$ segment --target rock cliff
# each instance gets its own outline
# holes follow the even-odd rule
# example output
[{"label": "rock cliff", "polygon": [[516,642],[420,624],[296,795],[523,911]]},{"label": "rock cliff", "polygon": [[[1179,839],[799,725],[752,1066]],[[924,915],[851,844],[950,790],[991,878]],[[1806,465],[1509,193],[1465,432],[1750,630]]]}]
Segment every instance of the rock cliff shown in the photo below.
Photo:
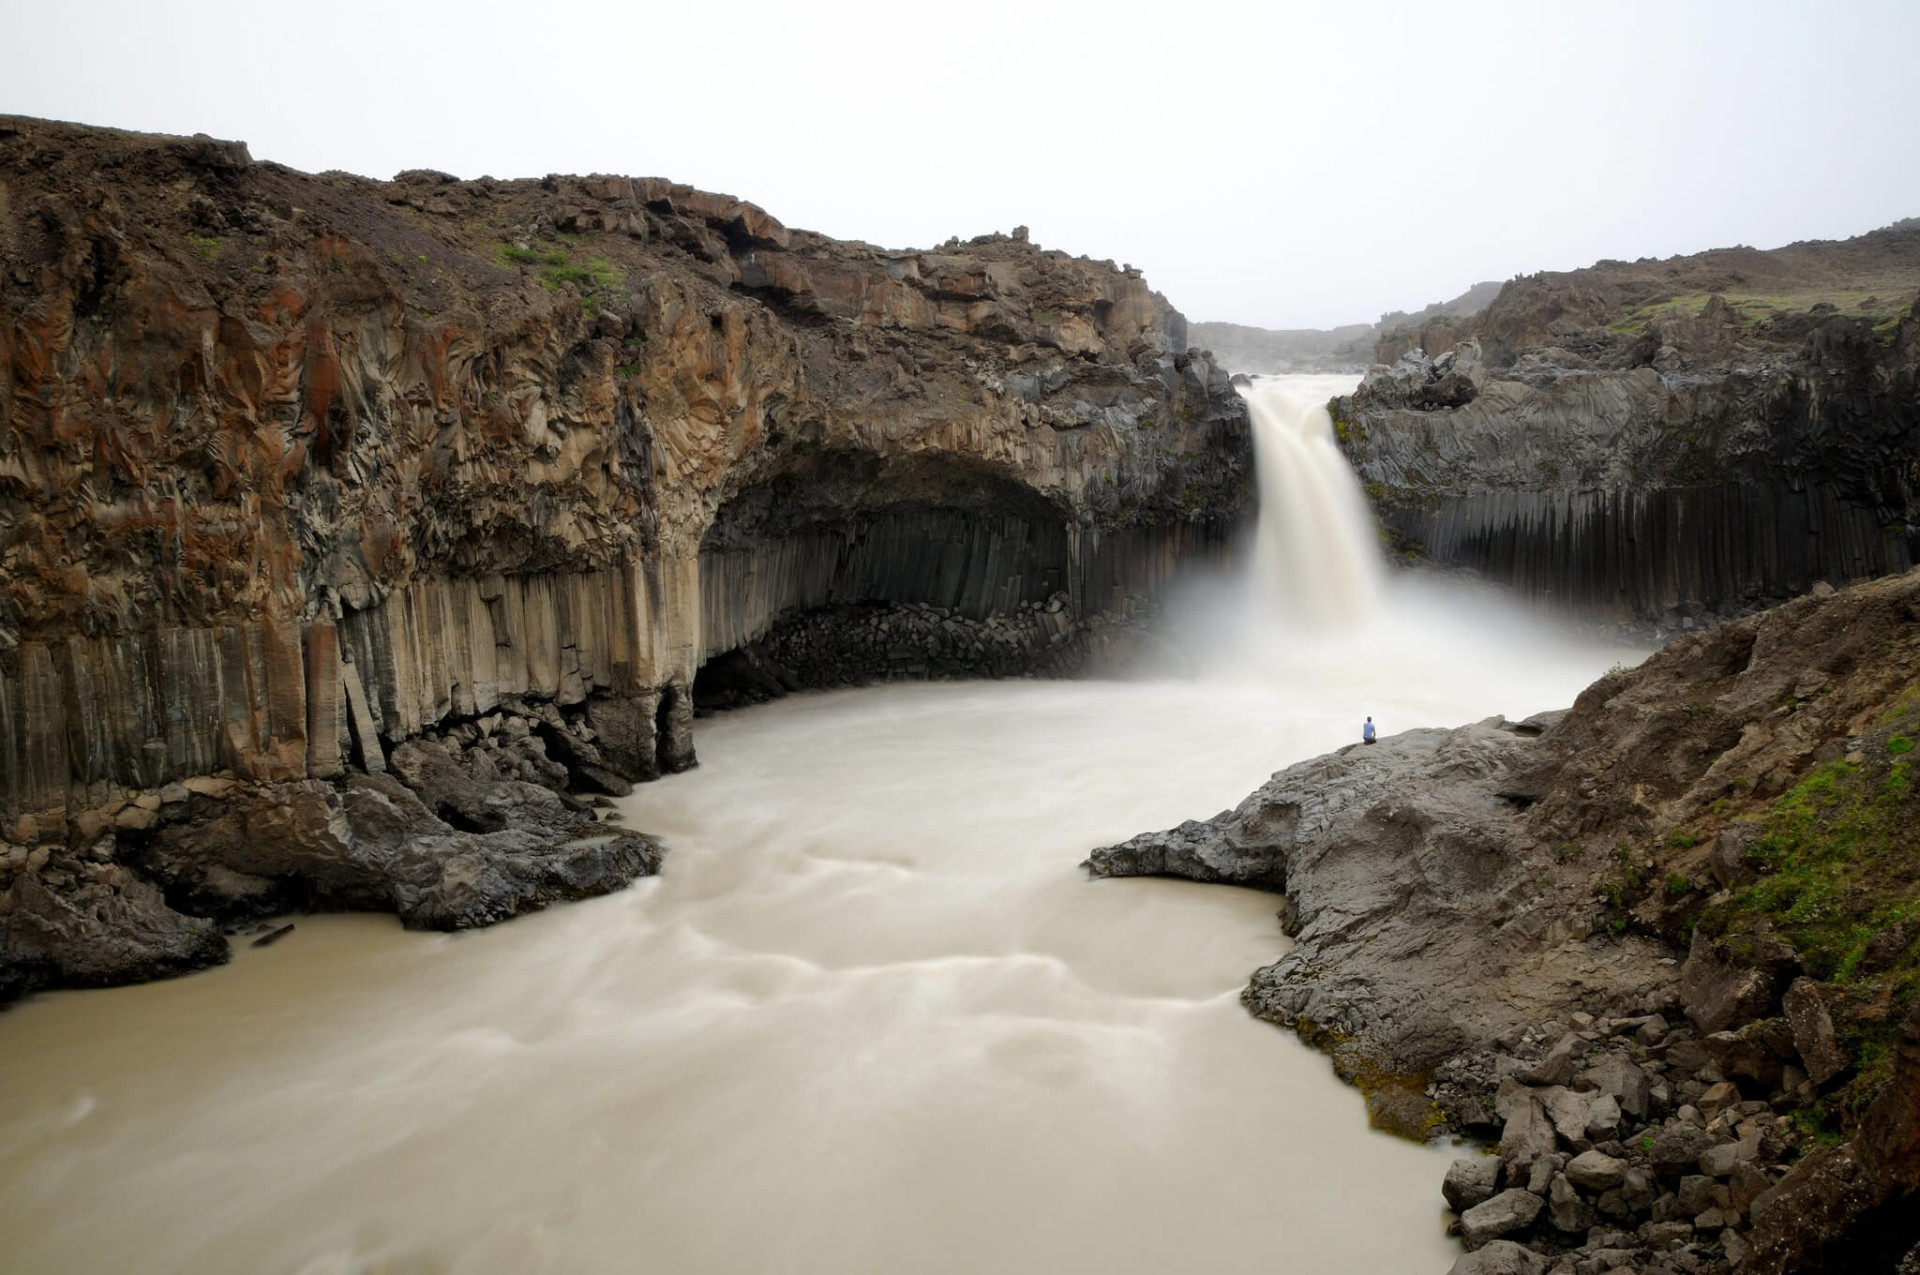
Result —
[{"label": "rock cliff", "polygon": [[[1186,349],[1185,321],[1134,272],[1033,246],[1023,231],[897,252],[790,229],[753,205],[657,179],[458,180],[426,170],[380,182],[253,161],[244,146],[0,117],[0,817],[9,951],[59,902],[58,933],[119,932],[134,897],[158,929],[129,975],[194,964],[216,947],[199,924],[155,910],[150,882],[186,912],[216,918],[295,898],[332,905],[394,907],[423,924],[463,924],[590,888],[568,855],[591,850],[608,885],[654,857],[514,784],[590,794],[690,764],[693,682],[701,666],[815,610],[928,606],[986,626],[1055,601],[1068,626],[1125,624],[1184,562],[1217,552],[1248,496],[1245,410],[1220,369]],[[494,855],[482,904],[434,902],[430,866],[394,867],[393,855],[437,839],[433,856]],[[77,976],[50,937],[24,954],[15,987]],[[523,811],[546,847],[512,844],[475,785]],[[1045,643],[1026,643],[991,667],[1057,657]],[[197,864],[181,839],[223,849]]]},{"label": "rock cliff", "polygon": [[1784,599],[1811,586],[1903,570],[1920,558],[1920,221],[1905,223],[1840,243],[1801,244],[1769,252],[1738,248],[1661,262],[1603,263],[1588,270],[1515,279],[1481,312],[1412,323],[1382,335],[1378,364],[1356,394],[1333,405],[1343,443],[1371,493],[1388,534],[1404,553],[1506,582],[1562,614],[1673,631]]},{"label": "rock cliff", "polygon": [[1232,811],[1093,852],[1095,876],[1162,874],[1286,891],[1283,920],[1296,945],[1279,963],[1255,973],[1244,998],[1254,1014],[1301,1031],[1366,1091],[1377,1123],[1421,1137],[1442,1126],[1499,1143],[1499,1157],[1457,1165],[1446,1187],[1471,1253],[1458,1270],[1890,1272],[1920,1238],[1920,811],[1910,761],[1920,729],[1920,571],[1835,591],[1824,586],[1797,601],[1675,641],[1639,668],[1609,673],[1562,714],[1405,734],[1289,767]]}]

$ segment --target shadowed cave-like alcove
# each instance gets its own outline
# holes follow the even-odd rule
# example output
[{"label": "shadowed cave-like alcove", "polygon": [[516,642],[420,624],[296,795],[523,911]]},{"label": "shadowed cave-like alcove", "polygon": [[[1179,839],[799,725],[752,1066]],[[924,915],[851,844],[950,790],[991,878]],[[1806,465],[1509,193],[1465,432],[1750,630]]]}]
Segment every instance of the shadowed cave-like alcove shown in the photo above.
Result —
[{"label": "shadowed cave-like alcove", "polygon": [[1222,550],[1226,533],[1208,524],[1172,522],[1117,529],[1081,524],[1065,504],[983,468],[927,453],[887,465],[870,456],[831,452],[744,490],[721,506],[701,545],[702,666],[693,693],[702,710],[764,699],[802,687],[853,683],[895,676],[999,676],[1077,671],[1088,655],[1086,621],[1122,622],[1137,615],[1187,556]]}]

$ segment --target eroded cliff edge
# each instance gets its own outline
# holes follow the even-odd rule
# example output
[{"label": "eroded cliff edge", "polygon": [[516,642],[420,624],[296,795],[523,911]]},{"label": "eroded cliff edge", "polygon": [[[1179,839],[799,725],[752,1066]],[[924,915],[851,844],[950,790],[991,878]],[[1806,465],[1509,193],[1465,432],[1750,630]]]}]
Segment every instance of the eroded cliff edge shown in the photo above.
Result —
[{"label": "eroded cliff edge", "polygon": [[1290,953],[1252,977],[1248,1008],[1328,1049],[1342,1075],[1367,1090],[1376,1122],[1418,1137],[1443,1127],[1498,1143],[1498,1155],[1457,1165],[1445,1187],[1470,1249],[1458,1271],[1887,1272],[1920,1248],[1920,813],[1911,762],[1920,727],[1920,571],[1799,599],[1673,642],[1638,669],[1609,673],[1561,714],[1407,733],[1288,767],[1234,810],[1093,852],[1094,875],[1163,874],[1285,891]]},{"label": "eroded cliff edge", "polygon": [[1846,241],[1797,244],[1768,252],[1739,247],[1662,261],[1617,262],[1514,279],[1479,313],[1426,319],[1383,334],[1374,368],[1356,394],[1332,404],[1340,435],[1396,547],[1412,558],[1472,570],[1529,595],[1550,611],[1592,622],[1679,631],[1795,596],[1811,586],[1900,571],[1920,560],[1920,221],[1909,221]]},{"label": "eroded cliff edge", "polygon": [[[253,161],[242,144],[0,119],[0,835],[10,987],[143,976],[213,960],[223,945],[208,923],[295,902],[395,908],[417,924],[469,924],[610,885],[657,862],[657,846],[592,822],[580,797],[690,764],[694,676],[711,658],[778,641],[792,676],[824,680],[928,669],[930,616],[939,670],[1067,670],[1144,609],[1176,569],[1218,552],[1248,496],[1245,408],[1210,360],[1185,349],[1185,321],[1135,273],[1000,235],[899,253],[789,229],[753,205],[660,180],[599,177],[467,182],[420,170],[386,183]],[[887,625],[900,616],[919,648],[882,638],[867,664],[807,666],[808,634],[823,624]],[[395,861],[438,838],[428,864]]]}]

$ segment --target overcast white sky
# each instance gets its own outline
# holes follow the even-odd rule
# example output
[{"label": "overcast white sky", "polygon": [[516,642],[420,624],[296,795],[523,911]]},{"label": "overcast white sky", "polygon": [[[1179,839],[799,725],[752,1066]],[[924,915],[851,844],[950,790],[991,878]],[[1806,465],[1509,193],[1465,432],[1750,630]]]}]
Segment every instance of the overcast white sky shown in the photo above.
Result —
[{"label": "overcast white sky", "polygon": [[1191,318],[1325,327],[1452,296],[1479,279],[1732,244],[1846,237],[1920,211],[1920,0],[1533,3],[1081,3],[987,0],[948,4],[618,2],[261,4],[256,0],[0,0],[0,112],[247,140],[256,158],[383,177],[412,166],[499,177],[594,171],[663,176],[751,199],[791,225],[902,248],[1026,224],[1042,245],[1134,263]]}]

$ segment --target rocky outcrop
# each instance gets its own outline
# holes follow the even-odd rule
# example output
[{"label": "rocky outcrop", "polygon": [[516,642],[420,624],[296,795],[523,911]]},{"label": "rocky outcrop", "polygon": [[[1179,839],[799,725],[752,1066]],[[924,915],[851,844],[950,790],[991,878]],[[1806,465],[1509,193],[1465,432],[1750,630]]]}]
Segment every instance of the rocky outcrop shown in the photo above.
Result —
[{"label": "rocky outcrop", "polygon": [[[276,880],[272,898],[392,906],[428,922],[496,914],[585,887],[590,876],[497,842],[484,904],[439,903],[427,878],[329,827],[357,801],[354,776],[392,772],[448,830],[420,824],[415,839],[504,836],[448,821],[397,759],[407,741],[496,721],[534,721],[553,789],[587,794],[692,764],[693,687],[699,668],[819,609],[928,605],[991,626],[1064,596],[1071,626],[1129,624],[1182,565],[1217,553],[1246,501],[1247,418],[1223,371],[1186,349],[1184,320],[1133,271],[1035,247],[1023,231],[898,253],[790,229],[752,205],[656,179],[598,177],[464,182],[418,170],[386,183],[257,163],[238,142],[151,137],[4,117],[0,129],[0,831],[35,864],[91,862],[104,826],[115,871],[165,879],[170,900],[205,900],[214,869]],[[298,870],[258,872],[213,855],[203,873],[146,843],[175,802],[139,828],[138,802],[199,777],[233,782],[236,802],[267,802],[312,782],[309,835],[338,845]],[[328,873],[372,862],[392,863],[392,890]],[[252,815],[190,816],[211,844]],[[155,940],[170,962],[199,960],[198,940]],[[554,855],[578,830],[533,819]],[[441,859],[482,850],[447,841]]]},{"label": "rocky outcrop", "polygon": [[1162,874],[1283,891],[1291,951],[1254,975],[1243,998],[1254,1014],[1300,1031],[1366,1092],[1375,1123],[1417,1137],[1447,1128],[1498,1144],[1498,1162],[1458,1165],[1445,1187],[1470,1247],[1519,1239],[1563,1269],[1884,1271],[1915,1245],[1920,1155],[1920,1024],[1909,1008],[1920,979],[1920,932],[1905,926],[1920,908],[1920,815],[1908,760],[1920,731],[1920,571],[1808,597],[1671,643],[1640,668],[1609,673],[1563,714],[1409,733],[1301,763],[1278,774],[1233,811],[1093,852],[1095,876]]},{"label": "rocky outcrop", "polygon": [[1364,1082],[1378,1122],[1419,1133],[1442,1118],[1423,1100],[1407,1120],[1402,1089],[1423,1089],[1434,1067],[1470,1045],[1540,1022],[1571,1001],[1615,1004],[1622,1017],[1670,1003],[1676,978],[1659,966],[1660,943],[1607,935],[1584,876],[1538,854],[1526,831],[1524,780],[1537,766],[1553,716],[1517,724],[1497,719],[1453,730],[1416,730],[1295,765],[1280,773],[1232,812],[1095,851],[1087,864],[1095,876],[1165,875],[1284,891],[1291,952],[1255,975],[1243,999],[1257,1016],[1300,1029],[1328,1046],[1343,1074]]},{"label": "rocky outcrop", "polygon": [[1554,611],[1603,623],[1653,625],[1670,632],[1779,601],[1811,586],[1906,570],[1920,550],[1920,223],[1907,223],[1839,244],[1798,245],[1769,254],[1749,250],[1513,280],[1482,313],[1412,325],[1381,339],[1377,365],[1356,394],[1332,405],[1340,433],[1388,531],[1405,552],[1510,584]]}]

